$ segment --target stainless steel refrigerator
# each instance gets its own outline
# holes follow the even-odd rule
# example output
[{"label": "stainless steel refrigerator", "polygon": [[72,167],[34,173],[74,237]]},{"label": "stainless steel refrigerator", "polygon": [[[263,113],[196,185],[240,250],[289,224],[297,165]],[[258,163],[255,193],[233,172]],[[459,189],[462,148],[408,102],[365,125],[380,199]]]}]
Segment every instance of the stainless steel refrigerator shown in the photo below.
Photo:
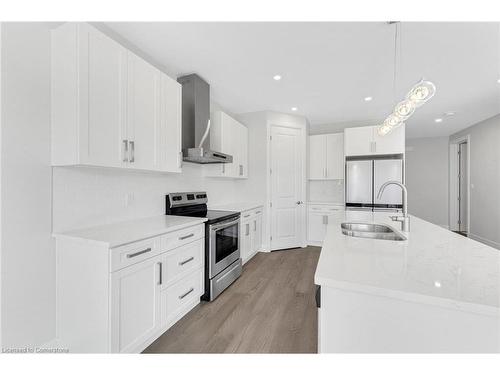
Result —
[{"label": "stainless steel refrigerator", "polygon": [[380,211],[385,210],[394,211],[402,209],[402,190],[397,186],[391,185],[386,188],[382,197],[378,200],[377,195],[381,185],[388,181],[396,181],[404,183],[404,163],[402,155],[382,155],[380,156],[374,156],[346,157],[346,181],[345,185],[346,193],[346,209],[352,209]]}]

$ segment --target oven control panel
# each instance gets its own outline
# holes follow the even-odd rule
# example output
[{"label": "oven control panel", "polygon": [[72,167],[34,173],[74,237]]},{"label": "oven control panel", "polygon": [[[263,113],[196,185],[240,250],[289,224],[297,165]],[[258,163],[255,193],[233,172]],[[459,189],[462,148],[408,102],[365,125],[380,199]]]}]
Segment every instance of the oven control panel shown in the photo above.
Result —
[{"label": "oven control panel", "polygon": [[186,192],[182,193],[171,193],[167,195],[167,203],[170,207],[174,207],[186,205],[207,204],[208,200],[206,192]]}]

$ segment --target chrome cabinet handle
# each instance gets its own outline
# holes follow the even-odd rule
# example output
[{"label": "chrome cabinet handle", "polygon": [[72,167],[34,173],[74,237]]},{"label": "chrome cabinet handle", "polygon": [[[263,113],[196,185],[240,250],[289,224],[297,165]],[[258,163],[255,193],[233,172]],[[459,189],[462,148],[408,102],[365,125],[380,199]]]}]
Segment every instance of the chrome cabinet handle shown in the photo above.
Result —
[{"label": "chrome cabinet handle", "polygon": [[136,162],[135,161],[135,142],[133,141],[129,141],[130,147],[130,163]]},{"label": "chrome cabinet handle", "polygon": [[132,258],[143,254],[151,251],[152,250],[151,248],[147,248],[147,249],[142,250],[135,253],[129,254],[126,255],[127,258]]},{"label": "chrome cabinet handle", "polygon": [[222,174],[225,174],[225,163],[223,163],[222,166]]},{"label": "chrome cabinet handle", "polygon": [[247,223],[246,226],[246,234],[244,235],[248,236],[250,231],[249,227],[251,226]]},{"label": "chrome cabinet handle", "polygon": [[181,266],[182,266],[192,261],[193,259],[194,261],[194,257],[191,257],[187,259],[178,263],[180,267]]},{"label": "chrome cabinet handle", "polygon": [[184,298],[188,295],[194,291],[194,288],[190,288],[190,290],[183,294],[178,297],[179,299],[183,299]]},{"label": "chrome cabinet handle", "polygon": [[240,171],[239,175],[242,176],[243,174],[243,165],[240,164],[239,167],[239,173]]},{"label": "chrome cabinet handle", "polygon": [[328,222],[328,217],[325,215],[323,215],[323,224],[327,224]]},{"label": "chrome cabinet handle", "polygon": [[194,236],[194,233],[190,233],[190,234],[183,236],[179,237],[179,240],[184,240],[186,239]]},{"label": "chrome cabinet handle", "polygon": [[297,201],[296,204],[299,205],[303,204],[303,201]]},{"label": "chrome cabinet handle", "polygon": [[254,220],[254,233],[256,231],[257,227],[257,222],[258,221]]},{"label": "chrome cabinet handle", "polygon": [[127,140],[123,140],[123,157],[122,161],[124,162],[128,162],[128,142]]},{"label": "chrome cabinet handle", "polygon": [[182,152],[181,150],[178,154],[178,166],[179,168],[182,167]]},{"label": "chrome cabinet handle", "polygon": [[256,211],[256,214],[260,214],[262,212],[260,211]]},{"label": "chrome cabinet handle", "polygon": [[250,214],[246,214],[248,215],[244,215],[244,218],[246,218],[250,216]]},{"label": "chrome cabinet handle", "polygon": [[162,285],[163,280],[162,271],[163,271],[162,268],[162,262],[160,262],[156,263],[159,265],[159,281],[158,285]]}]

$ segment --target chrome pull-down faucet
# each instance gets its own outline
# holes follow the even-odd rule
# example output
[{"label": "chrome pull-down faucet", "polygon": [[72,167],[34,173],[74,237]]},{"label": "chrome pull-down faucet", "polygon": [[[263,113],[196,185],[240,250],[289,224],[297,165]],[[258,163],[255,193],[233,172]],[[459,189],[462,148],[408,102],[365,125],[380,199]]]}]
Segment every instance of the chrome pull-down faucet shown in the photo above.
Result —
[{"label": "chrome pull-down faucet", "polygon": [[407,189],[405,185],[397,181],[388,181],[381,186],[377,196],[378,199],[380,199],[385,189],[389,185],[396,185],[402,188],[403,196],[403,216],[391,216],[391,220],[401,222],[401,227],[402,231],[406,232],[410,232],[410,218],[407,211]]}]

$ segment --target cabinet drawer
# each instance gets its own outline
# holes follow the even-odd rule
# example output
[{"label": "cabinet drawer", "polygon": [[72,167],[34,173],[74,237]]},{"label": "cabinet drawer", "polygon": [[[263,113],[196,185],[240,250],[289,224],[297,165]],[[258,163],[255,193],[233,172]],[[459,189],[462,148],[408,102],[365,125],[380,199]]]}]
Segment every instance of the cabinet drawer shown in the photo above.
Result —
[{"label": "cabinet drawer", "polygon": [[156,237],[145,240],[135,242],[115,248],[111,250],[111,272],[115,271],[133,264],[140,262],[153,256],[159,253],[159,238]]},{"label": "cabinet drawer", "polygon": [[251,211],[243,211],[241,214],[241,222],[250,220],[250,218],[255,214]]},{"label": "cabinet drawer", "polygon": [[253,215],[259,215],[263,213],[263,208],[261,207],[258,208],[253,210]]},{"label": "cabinet drawer", "polygon": [[165,310],[165,314],[166,318],[167,324],[177,321],[185,313],[184,309],[195,301],[199,301],[200,296],[203,294],[203,269],[199,269],[178,281],[165,290],[165,299],[162,305]]},{"label": "cabinet drawer", "polygon": [[202,266],[203,265],[204,249],[204,239],[200,239],[177,248],[176,249],[166,253],[166,256],[164,265],[165,285],[169,285],[178,280],[191,271]]},{"label": "cabinet drawer", "polygon": [[160,246],[162,252],[174,249],[185,244],[189,243],[204,237],[205,225],[201,224],[196,226],[186,228],[175,232],[169,233],[161,237],[161,241]]}]

